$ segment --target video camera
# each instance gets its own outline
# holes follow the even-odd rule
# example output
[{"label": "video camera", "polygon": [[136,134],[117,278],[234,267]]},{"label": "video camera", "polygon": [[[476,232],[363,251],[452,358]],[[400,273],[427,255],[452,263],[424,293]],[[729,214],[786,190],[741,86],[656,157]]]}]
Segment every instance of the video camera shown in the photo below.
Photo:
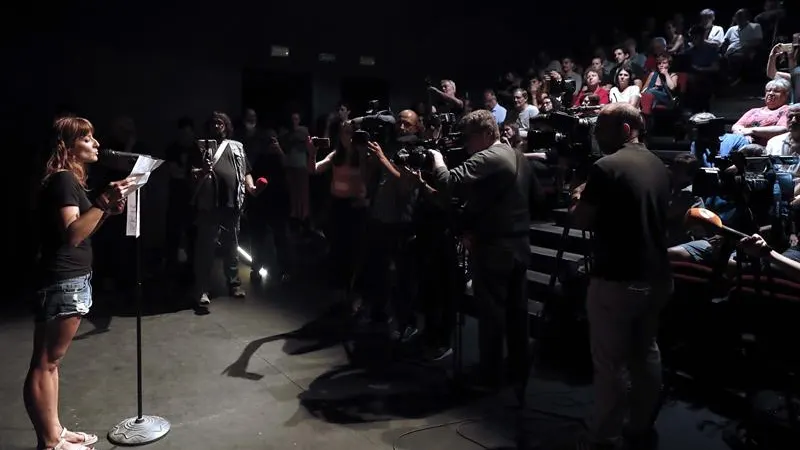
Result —
[{"label": "video camera", "polygon": [[436,128],[440,127],[455,127],[457,120],[455,113],[431,113],[426,117],[425,122],[427,126]]},{"label": "video camera", "polygon": [[596,117],[579,117],[565,112],[544,113],[530,119],[527,138],[529,149],[556,149],[558,153],[569,157],[574,156],[587,156],[593,153],[594,146],[593,141],[593,133]]},{"label": "video camera", "polygon": [[379,100],[373,100],[368,103],[368,109],[363,117],[353,118],[352,122],[360,127],[353,133],[352,141],[354,145],[366,145],[367,142],[374,141],[384,146],[392,140],[394,136],[396,119],[390,109],[379,109]]},{"label": "video camera", "polygon": [[436,139],[430,139],[419,142],[415,145],[402,148],[396,153],[392,160],[396,165],[405,167],[415,170],[429,171],[433,165],[433,161],[430,150],[436,150],[440,152],[444,158],[445,164],[449,167],[454,167],[464,162],[468,157],[463,142],[463,133],[454,131],[443,137]]},{"label": "video camera", "polygon": [[745,193],[749,194],[751,200],[763,198],[769,203],[779,195],[781,201],[792,201],[794,193],[793,175],[780,169],[781,166],[797,164],[800,160],[799,156],[763,156],[747,157],[738,152],[729,157],[717,157],[713,160],[714,166],[701,168],[694,179],[692,187],[693,194],[700,197],[735,197]]}]

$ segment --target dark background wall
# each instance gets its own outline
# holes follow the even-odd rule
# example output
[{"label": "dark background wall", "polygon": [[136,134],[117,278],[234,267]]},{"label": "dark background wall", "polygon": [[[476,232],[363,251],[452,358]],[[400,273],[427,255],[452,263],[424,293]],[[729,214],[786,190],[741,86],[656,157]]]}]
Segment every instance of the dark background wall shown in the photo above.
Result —
[{"label": "dark background wall", "polygon": [[[158,156],[171,138],[178,118],[187,114],[199,121],[216,108],[237,116],[243,106],[265,107],[270,98],[287,96],[285,87],[292,85],[309,120],[332,109],[346,88],[364,84],[391,87],[391,97],[382,99],[400,109],[423,97],[425,78],[453,77],[459,85],[480,89],[508,69],[527,65],[537,50],[548,48],[553,55],[585,51],[588,33],[604,33],[614,26],[637,30],[637,17],[648,15],[671,16],[670,4],[612,4],[590,8],[550,1],[490,4],[466,11],[463,2],[262,2],[227,1],[218,3],[153,1],[121,2],[74,0],[53,5],[32,3],[5,17],[0,37],[3,43],[2,126],[8,139],[6,189],[10,213],[6,216],[9,268],[4,274],[17,280],[29,270],[32,222],[30,203],[53,115],[60,110],[69,110],[93,120],[101,137],[115,118],[124,114],[135,119],[140,139]],[[149,201],[144,211],[143,228],[146,246],[157,249],[163,239],[165,170],[148,185]],[[270,46],[278,44],[290,48],[289,58],[270,58]],[[319,52],[335,53],[337,61],[330,65],[316,60]],[[360,55],[375,57],[376,66],[365,67],[358,64]],[[262,99],[244,105],[243,96],[260,90]],[[279,92],[263,88],[266,80],[281,80]],[[719,11],[721,25],[726,25],[734,7]],[[755,11],[761,2],[751,1]]]}]

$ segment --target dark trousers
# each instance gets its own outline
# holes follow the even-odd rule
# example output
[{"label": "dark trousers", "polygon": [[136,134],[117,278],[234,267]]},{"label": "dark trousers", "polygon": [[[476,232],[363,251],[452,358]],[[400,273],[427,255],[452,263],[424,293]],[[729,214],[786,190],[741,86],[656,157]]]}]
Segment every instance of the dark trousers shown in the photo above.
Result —
[{"label": "dark trousers", "polygon": [[465,280],[458,263],[455,239],[443,231],[442,233],[418,235],[415,255],[417,271],[419,275],[420,284],[419,291],[419,303],[425,317],[425,336],[428,344],[434,347],[449,347],[456,320],[456,303],[463,295],[465,288]]},{"label": "dark trousers", "polygon": [[400,325],[410,325],[413,320],[412,302],[416,292],[413,262],[409,249],[410,242],[413,235],[409,226],[376,222],[371,222],[368,226],[365,256],[363,263],[363,299],[370,309],[374,321],[384,321],[387,317],[387,305],[391,299],[394,315]]},{"label": "dark trousers", "polygon": [[254,270],[265,268],[270,274],[279,276],[288,272],[291,264],[288,239],[288,212],[273,210],[259,205],[255,205],[248,210],[248,231],[251,253],[253,260],[252,266]]},{"label": "dark trousers", "polygon": [[193,257],[194,279],[193,295],[196,300],[204,293],[208,293],[211,287],[211,272],[215,258],[216,250],[219,245],[223,258],[223,269],[229,289],[242,285],[238,273],[238,239],[240,220],[240,213],[231,208],[217,208],[209,211],[197,211],[196,223],[195,249]]},{"label": "dark trousers", "polygon": [[187,254],[191,254],[189,235],[189,229],[191,222],[190,194],[188,186],[184,183],[176,182],[170,182],[169,195],[166,222],[166,249],[166,262],[168,267],[176,267],[178,262],[178,253],[179,249],[184,248]]},{"label": "dark trousers", "polygon": [[[501,246],[488,244],[476,246],[472,255],[472,278],[474,295],[479,311],[479,341],[481,374],[487,382],[498,385],[508,380],[516,386],[524,386],[527,381],[530,363],[527,298],[527,264],[516,257],[512,251]],[[507,374],[504,362],[504,337],[508,355]]]},{"label": "dark trousers", "polygon": [[330,271],[332,278],[332,283],[335,288],[348,290],[353,287],[355,272],[359,257],[363,254],[363,244],[365,240],[367,210],[365,206],[357,205],[350,199],[340,199],[334,198],[331,202],[329,227],[330,261]]}]

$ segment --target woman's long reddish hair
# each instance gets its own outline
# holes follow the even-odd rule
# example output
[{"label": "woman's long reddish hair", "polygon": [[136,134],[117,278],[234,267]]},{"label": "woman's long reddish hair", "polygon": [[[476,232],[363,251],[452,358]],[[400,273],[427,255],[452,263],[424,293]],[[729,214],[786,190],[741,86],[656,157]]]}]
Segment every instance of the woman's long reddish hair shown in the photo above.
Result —
[{"label": "woman's long reddish hair", "polygon": [[79,181],[82,186],[86,189],[86,180],[87,176],[85,167],[83,163],[77,160],[70,150],[74,145],[76,141],[89,135],[94,133],[94,127],[87,119],[78,117],[62,117],[55,121],[53,127],[53,140],[51,148],[51,154],[46,164],[44,179],[45,180],[52,174],[62,171],[69,171],[73,173]]}]

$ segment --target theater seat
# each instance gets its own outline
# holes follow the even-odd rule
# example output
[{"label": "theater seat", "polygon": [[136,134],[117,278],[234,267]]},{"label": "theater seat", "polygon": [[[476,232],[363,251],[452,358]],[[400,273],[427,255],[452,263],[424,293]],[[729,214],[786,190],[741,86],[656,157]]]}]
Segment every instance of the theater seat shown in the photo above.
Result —
[{"label": "theater seat", "polygon": [[738,285],[733,287],[731,292],[739,291],[744,293],[760,295],[780,300],[800,303],[800,283],[780,278],[763,275],[742,275],[741,280]]},{"label": "theater seat", "polygon": [[712,280],[713,274],[713,269],[706,265],[688,262],[677,262],[673,261],[671,264],[673,272],[673,276],[677,281],[681,281],[700,284],[707,284]]},{"label": "theater seat", "polygon": [[682,119],[683,109],[681,105],[683,99],[686,93],[688,84],[688,75],[684,73],[678,73],[677,86],[673,92],[674,96],[674,101],[673,105],[654,105],[655,98],[651,93],[645,92],[642,95],[640,101],[640,107],[648,128],[652,132],[656,135],[673,136],[677,140],[682,139],[685,132],[682,125]]}]

